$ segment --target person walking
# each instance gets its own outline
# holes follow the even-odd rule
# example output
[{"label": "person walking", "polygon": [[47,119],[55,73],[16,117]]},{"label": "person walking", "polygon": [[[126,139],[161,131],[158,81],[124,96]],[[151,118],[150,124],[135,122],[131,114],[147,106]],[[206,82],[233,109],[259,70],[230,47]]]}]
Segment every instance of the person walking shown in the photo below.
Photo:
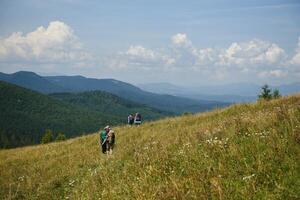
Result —
[{"label": "person walking", "polygon": [[140,113],[136,113],[134,119],[134,124],[136,125],[140,125],[142,122],[142,117]]},{"label": "person walking", "polygon": [[101,131],[100,136],[100,144],[102,149],[102,153],[105,154],[107,150],[106,139],[107,141],[107,136],[110,130],[110,128],[108,125],[104,128],[105,129]]},{"label": "person walking", "polygon": [[106,148],[106,150],[108,155],[112,155],[113,147],[114,149],[115,139],[115,132],[112,130],[110,130],[107,135]]},{"label": "person walking", "polygon": [[132,126],[134,122],[134,118],[132,114],[131,113],[128,117],[128,125]]}]

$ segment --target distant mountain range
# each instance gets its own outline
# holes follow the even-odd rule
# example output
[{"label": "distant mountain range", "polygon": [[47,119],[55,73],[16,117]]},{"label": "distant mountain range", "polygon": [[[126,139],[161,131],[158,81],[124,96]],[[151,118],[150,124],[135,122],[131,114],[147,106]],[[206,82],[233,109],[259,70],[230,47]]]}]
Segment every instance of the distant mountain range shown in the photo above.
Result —
[{"label": "distant mountain range", "polygon": [[6,81],[27,88],[46,94],[52,93],[71,92],[76,92],[93,91],[97,90],[109,92],[125,99],[155,108],[169,112],[179,113],[186,112],[198,112],[210,110],[216,107],[222,107],[228,105],[228,103],[197,99],[197,100],[188,98],[175,96],[167,94],[158,94],[141,90],[140,88],[124,82],[112,79],[100,79],[88,78],[81,76],[45,76],[47,77],[40,76],[32,72],[27,72],[22,71],[12,74],[8,74],[0,73],[0,80]]},{"label": "distant mountain range", "polygon": [[47,79],[36,74],[32,72],[27,72],[22,71],[11,74],[0,73],[0,80],[15,84],[32,90],[47,94],[47,93],[64,92],[68,92],[69,90],[48,80]]},{"label": "distant mountain range", "polygon": [[49,96],[5,82],[0,81],[0,147],[4,148],[20,146],[39,143],[46,129],[50,129],[56,134],[60,132],[64,133],[68,138],[88,133],[94,132],[102,128],[108,124],[113,125],[127,123],[127,115],[130,113],[142,112],[144,120],[158,119],[170,114],[170,113],[151,108],[137,103],[126,100],[106,92],[95,91],[80,93],[56,93]]},{"label": "distant mountain range", "polygon": [[[151,83],[149,84],[140,84],[139,87],[145,91],[154,92],[160,94],[167,94],[184,97],[195,99],[208,100],[214,101],[235,102],[244,102],[255,101],[261,89],[261,85],[246,83],[229,84],[212,86],[200,86],[188,87],[178,86],[168,83]],[[269,86],[273,89],[279,89],[281,94],[286,95],[295,93],[300,92],[300,83],[294,83],[292,84],[288,84],[276,86]]]}]

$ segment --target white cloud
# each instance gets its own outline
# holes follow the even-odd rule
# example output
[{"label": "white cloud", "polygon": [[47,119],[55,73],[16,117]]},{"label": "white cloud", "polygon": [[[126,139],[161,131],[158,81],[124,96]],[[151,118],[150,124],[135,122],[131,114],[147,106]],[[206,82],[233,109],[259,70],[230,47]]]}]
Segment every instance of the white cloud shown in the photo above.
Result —
[{"label": "white cloud", "polygon": [[299,65],[300,67],[300,36],[298,39],[298,42],[296,50],[294,55],[290,61],[291,64],[294,65]]},{"label": "white cloud", "polygon": [[242,67],[250,67],[248,66],[256,67],[260,67],[261,65],[268,66],[274,64],[280,64],[285,57],[285,53],[283,49],[282,49],[276,44],[265,41],[255,39],[247,42],[233,43],[219,55],[220,60],[218,62],[219,65],[227,65]]},{"label": "white cloud", "polygon": [[127,55],[133,57],[138,57],[140,58],[152,60],[156,58],[157,57],[155,52],[153,50],[147,49],[139,45],[135,46],[130,46],[130,48],[124,53]]},{"label": "white cloud", "polygon": [[171,37],[171,45],[169,48],[151,49],[146,48],[140,45],[134,46],[130,46],[129,49],[124,52],[119,53],[110,66],[122,66],[122,68],[137,67],[140,69],[148,69],[170,70],[174,69],[179,70],[188,70],[206,73],[206,75],[209,71],[213,74],[223,78],[220,74],[230,72],[248,74],[258,74],[259,77],[285,77],[288,71],[282,67],[286,65],[287,57],[285,51],[276,44],[258,39],[254,39],[246,42],[234,42],[227,48],[206,48],[200,49],[194,46],[185,33],[178,33]]},{"label": "white cloud", "polygon": [[59,21],[52,21],[46,28],[42,26],[37,28],[35,31],[25,34],[21,32],[17,32],[13,33],[6,38],[0,39],[0,61],[25,61],[46,63],[67,62],[77,62],[79,63],[84,61],[90,59],[90,55],[85,51],[84,51],[80,42],[70,27],[64,23]]},{"label": "white cloud", "polygon": [[189,45],[191,43],[189,39],[188,41],[187,35],[184,33],[177,33],[176,35],[172,36],[171,40],[174,45],[180,45],[178,46],[183,45]]},{"label": "white cloud", "polygon": [[223,80],[233,76],[242,77],[250,79],[260,78],[269,80],[286,78],[299,71],[294,67],[300,63],[300,37],[296,54],[292,57],[287,55],[285,51],[278,44],[259,39],[254,39],[242,42],[234,42],[226,48],[217,48],[213,47],[203,48],[197,48],[191,41],[185,33],[179,33],[171,36],[171,45],[158,49],[153,49],[147,48],[141,45],[131,46],[125,51],[112,58],[110,64],[111,68],[116,69],[150,70],[154,73],[184,73],[188,72],[196,74],[216,81]]},{"label": "white cloud", "polygon": [[277,70],[263,71],[258,73],[258,76],[262,78],[272,77],[281,78],[279,77],[284,77],[288,75],[288,73],[282,70],[275,69]]},{"label": "white cloud", "polygon": [[35,30],[26,34],[19,32],[15,32],[5,38],[0,38],[0,64],[12,63],[12,65],[21,65],[24,63],[32,63],[39,67],[45,64],[44,69],[50,71],[60,64],[64,64],[77,68],[86,68],[87,65],[96,62],[108,67],[108,70],[114,69],[117,71],[121,69],[128,70],[150,70],[160,73],[173,71],[198,73],[204,76],[212,76],[219,80],[225,79],[232,73],[246,75],[255,75],[262,78],[282,78],[294,73],[299,72],[300,58],[300,36],[298,40],[298,44],[294,56],[288,56],[282,48],[275,43],[258,39],[254,39],[242,42],[234,42],[226,48],[217,48],[213,47],[201,48],[196,47],[188,37],[186,33],[178,33],[170,37],[171,44],[162,48],[152,49],[139,45],[132,45],[128,49],[110,57],[100,58],[92,57],[83,47],[79,39],[74,33],[71,27],[63,22],[58,21],[54,21],[49,23],[48,27],[39,27]]},{"label": "white cloud", "polygon": [[175,62],[174,59],[163,53],[159,50],[154,50],[146,48],[140,45],[133,45],[135,46],[131,46],[124,52],[119,52],[118,55],[111,58],[107,61],[107,65],[111,67],[110,68],[118,70],[119,69],[128,69],[133,68],[144,69],[149,70],[153,68],[162,68],[166,68],[170,65],[171,65]]}]

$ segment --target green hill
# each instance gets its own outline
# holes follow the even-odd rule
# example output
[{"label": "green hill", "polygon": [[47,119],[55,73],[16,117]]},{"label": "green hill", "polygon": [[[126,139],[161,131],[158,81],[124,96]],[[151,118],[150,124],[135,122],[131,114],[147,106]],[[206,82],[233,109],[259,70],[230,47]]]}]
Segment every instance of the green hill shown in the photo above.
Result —
[{"label": "green hill", "polygon": [[[0,81],[0,148],[4,148],[20,146],[39,143],[46,129],[52,129],[56,133],[63,132],[68,138],[95,131],[107,124],[113,125],[126,123],[127,113],[140,112],[145,116],[145,119],[156,119],[170,113],[164,113],[148,107],[134,104],[113,95],[102,92],[96,92],[77,94],[57,94],[51,97],[23,88],[4,82]],[[55,99],[54,96],[66,100],[64,101]],[[97,106],[92,107],[91,103],[97,103]],[[68,100],[75,101],[69,104]]]},{"label": "green hill", "polygon": [[60,86],[36,74],[32,72],[22,71],[21,71],[11,74],[7,74],[0,72],[0,80],[3,81],[11,83],[26,88],[36,91],[44,93],[64,92],[68,91],[67,89]]},{"label": "green hill", "polygon": [[73,105],[83,107],[92,110],[100,112],[106,115],[112,115],[118,118],[119,121],[126,123],[127,118],[128,114],[132,113],[133,114],[137,112],[144,114],[143,119],[147,120],[156,119],[164,115],[172,115],[172,113],[167,112],[158,110],[147,106],[123,99],[115,95],[106,92],[98,91],[89,91],[91,92],[71,93],[60,93],[50,94],[50,96],[55,98]]},{"label": "green hill", "polygon": [[81,76],[52,76],[44,77],[32,72],[21,71],[11,74],[0,73],[0,80],[15,84],[44,94],[55,93],[68,92],[72,93],[75,92],[98,91],[104,91],[118,96],[129,101],[135,102],[138,104],[144,104],[151,107],[168,112],[180,114],[186,112],[201,112],[210,110],[219,107],[224,107],[229,105],[229,103],[220,102],[216,101],[198,100],[169,95],[156,94],[154,93],[144,91],[137,87],[128,83],[113,79],[102,79],[88,78]]},{"label": "green hill", "polygon": [[261,102],[254,104],[235,105],[228,108],[206,113],[166,119],[155,122],[150,122],[138,127],[115,127],[117,138],[116,147],[112,156],[100,154],[98,143],[98,134],[91,135],[51,144],[0,151],[0,196],[4,199],[300,199],[300,193],[300,100],[300,95],[267,102]]}]

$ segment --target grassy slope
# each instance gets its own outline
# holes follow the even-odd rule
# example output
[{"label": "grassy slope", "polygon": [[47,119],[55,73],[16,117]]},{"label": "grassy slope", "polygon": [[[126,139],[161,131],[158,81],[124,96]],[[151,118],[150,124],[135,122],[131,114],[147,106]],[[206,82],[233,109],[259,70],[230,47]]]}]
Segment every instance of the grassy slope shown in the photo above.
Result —
[{"label": "grassy slope", "polygon": [[49,199],[96,199],[100,198],[107,199],[218,199],[300,199],[300,95],[269,102],[262,102],[258,104],[237,105],[224,109],[202,114],[167,119],[156,122],[151,122],[139,127],[116,127],[117,139],[117,145],[113,156],[109,157],[99,154],[97,134],[91,135],[69,140],[65,142],[0,151],[0,196],[6,198]]}]

